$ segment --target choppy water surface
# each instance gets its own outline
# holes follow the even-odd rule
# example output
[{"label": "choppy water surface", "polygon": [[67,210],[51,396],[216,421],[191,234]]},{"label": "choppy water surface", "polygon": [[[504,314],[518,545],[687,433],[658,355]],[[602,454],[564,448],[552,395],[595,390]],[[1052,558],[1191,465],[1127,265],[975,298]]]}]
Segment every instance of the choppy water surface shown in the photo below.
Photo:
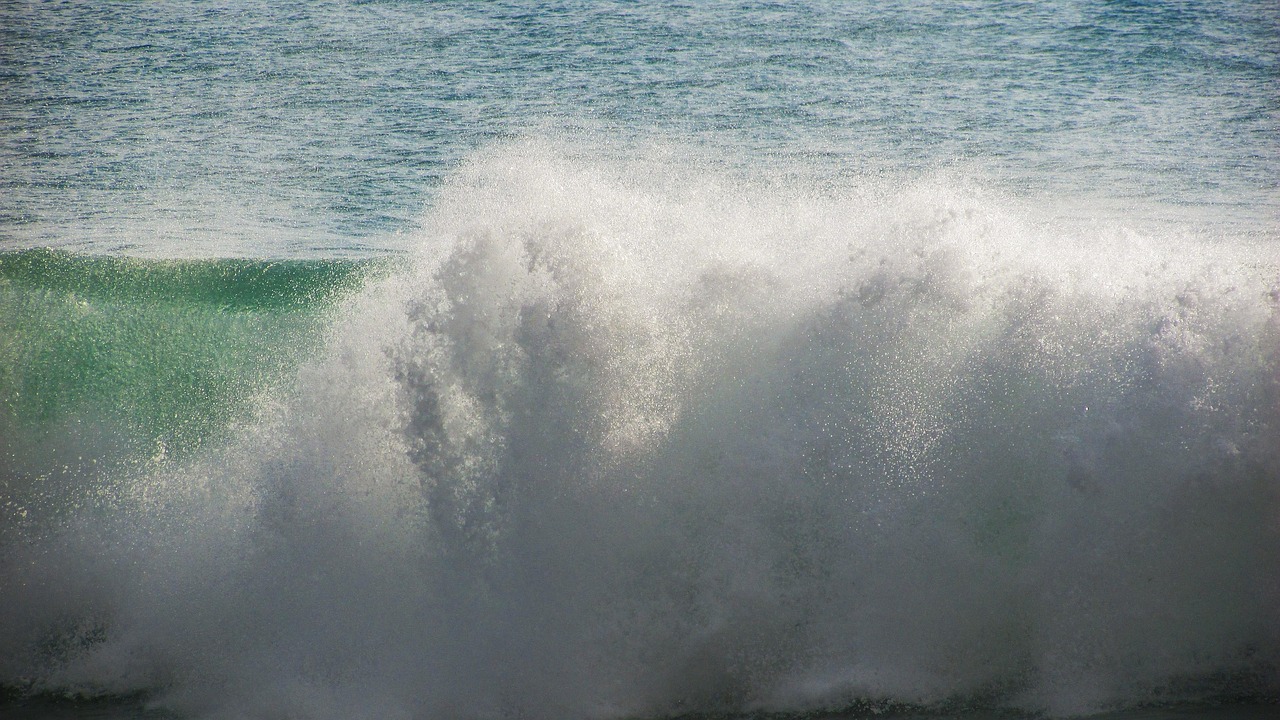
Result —
[{"label": "choppy water surface", "polygon": [[1173,216],[1209,214],[1214,220],[1274,234],[1279,143],[1276,84],[1280,21],[1270,2],[1082,2],[1051,3],[655,3],[331,3],[7,3],[0,24],[2,190],[0,241],[12,246],[47,244],[159,254],[327,255],[407,245],[394,231],[414,228],[443,175],[480,144],[534,130],[585,125],[600,134],[580,140],[594,154],[602,136],[714,148],[719,160],[757,170],[779,155],[803,157],[806,174],[908,173],[956,163],[990,183],[1077,206],[1072,213]]}]

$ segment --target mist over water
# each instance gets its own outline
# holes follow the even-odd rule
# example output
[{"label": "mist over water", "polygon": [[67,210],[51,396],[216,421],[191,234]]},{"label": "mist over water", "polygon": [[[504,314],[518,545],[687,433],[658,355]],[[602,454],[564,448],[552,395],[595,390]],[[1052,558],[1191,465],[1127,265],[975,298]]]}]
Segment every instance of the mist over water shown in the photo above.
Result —
[{"label": "mist over water", "polygon": [[17,541],[3,546],[0,676],[5,684],[62,692],[147,693],[158,705],[195,717],[610,717],[749,710],[796,712],[870,702],[1009,708],[1069,716],[1157,701],[1274,697],[1280,686],[1280,302],[1275,261],[1265,246],[1147,233],[1119,223],[1063,223],[1050,211],[942,173],[894,183],[787,184],[650,157],[593,159],[548,140],[528,139],[480,152],[445,183],[410,257],[343,304],[322,345],[289,381],[260,392],[252,417],[197,452],[84,478],[77,513],[55,513],[27,496]]}]

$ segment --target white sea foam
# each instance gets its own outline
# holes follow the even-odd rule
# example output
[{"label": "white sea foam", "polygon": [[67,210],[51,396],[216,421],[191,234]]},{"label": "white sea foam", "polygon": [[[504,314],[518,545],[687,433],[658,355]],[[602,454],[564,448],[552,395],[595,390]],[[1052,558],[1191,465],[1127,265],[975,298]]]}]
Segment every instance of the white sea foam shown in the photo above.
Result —
[{"label": "white sea foam", "polygon": [[684,167],[669,153],[625,161],[571,157],[544,140],[492,147],[447,182],[408,267],[352,302],[327,346],[235,441],[191,461],[116,481],[99,507],[46,539],[9,550],[0,667],[5,679],[97,692],[156,691],[160,703],[200,717],[426,718],[643,716],[717,709],[807,710],[867,699],[926,704],[971,697],[1062,716],[1196,692],[1280,690],[1280,298],[1275,260],[1245,246],[1151,233],[1110,219],[1064,225],[1053,214],[944,176],[809,188]]}]

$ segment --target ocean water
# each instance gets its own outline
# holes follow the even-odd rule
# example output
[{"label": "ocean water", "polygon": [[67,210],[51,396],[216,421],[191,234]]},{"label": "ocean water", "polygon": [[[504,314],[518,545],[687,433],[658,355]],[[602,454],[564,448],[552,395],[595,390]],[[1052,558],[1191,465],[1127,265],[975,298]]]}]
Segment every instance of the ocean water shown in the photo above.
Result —
[{"label": "ocean water", "polygon": [[1050,3],[196,2],[0,3],[0,714],[20,718],[861,718],[1272,718],[1280,696],[1280,19],[1274,2],[1062,2]]}]

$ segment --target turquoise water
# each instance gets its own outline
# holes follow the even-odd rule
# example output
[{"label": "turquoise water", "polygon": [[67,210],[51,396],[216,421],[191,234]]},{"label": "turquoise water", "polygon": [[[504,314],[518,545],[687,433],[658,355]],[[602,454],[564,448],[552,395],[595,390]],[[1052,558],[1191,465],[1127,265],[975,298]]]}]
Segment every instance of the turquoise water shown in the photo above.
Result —
[{"label": "turquoise water", "polygon": [[0,5],[0,713],[24,717],[330,718],[987,717],[1262,718],[1280,698],[1280,20],[1271,3],[1110,2],[1010,3],[58,3]]},{"label": "turquoise water", "polygon": [[[286,382],[302,356],[319,346],[334,299],[352,291],[380,270],[373,261],[327,260],[262,261],[235,259],[199,261],[147,260],[128,257],[75,255],[62,251],[37,249],[0,254],[0,416],[0,481],[11,503],[28,494],[75,493],[79,480],[171,456],[189,456],[207,444],[226,438],[229,428],[253,418],[262,394]],[[56,510],[61,503],[45,498],[46,509]],[[2,531],[13,532],[16,526],[7,522]]]}]

